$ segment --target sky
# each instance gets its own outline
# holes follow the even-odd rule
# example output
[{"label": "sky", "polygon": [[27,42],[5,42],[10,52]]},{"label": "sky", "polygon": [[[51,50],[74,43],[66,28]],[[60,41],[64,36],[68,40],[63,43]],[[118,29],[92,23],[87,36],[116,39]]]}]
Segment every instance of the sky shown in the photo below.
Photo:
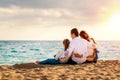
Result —
[{"label": "sky", "polygon": [[0,40],[62,40],[66,38],[69,38],[70,40],[70,30],[73,28],[78,28],[80,33],[81,30],[83,30],[87,31],[89,35],[97,40],[120,40],[120,36],[119,38],[120,32],[120,28],[119,30],[120,25],[119,20],[120,22],[120,0],[0,0]]}]

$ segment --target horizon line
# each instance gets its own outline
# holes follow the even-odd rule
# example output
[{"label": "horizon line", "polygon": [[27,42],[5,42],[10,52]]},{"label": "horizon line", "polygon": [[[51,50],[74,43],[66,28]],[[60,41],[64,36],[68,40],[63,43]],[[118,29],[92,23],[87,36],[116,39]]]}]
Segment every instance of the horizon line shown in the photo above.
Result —
[{"label": "horizon line", "polygon": [[[0,40],[1,41],[63,41],[61,40]],[[120,40],[95,40],[98,41],[120,41]]]}]

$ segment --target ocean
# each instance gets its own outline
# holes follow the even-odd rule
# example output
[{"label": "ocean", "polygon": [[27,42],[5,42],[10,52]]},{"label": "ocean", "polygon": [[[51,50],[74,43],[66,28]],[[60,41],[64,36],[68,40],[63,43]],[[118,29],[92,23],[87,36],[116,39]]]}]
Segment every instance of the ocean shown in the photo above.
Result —
[{"label": "ocean", "polygon": [[[53,57],[58,51],[63,49],[62,41],[0,41],[0,65],[12,65],[16,64],[27,63],[32,62],[39,61],[49,58],[53,58]],[[120,60],[120,41],[98,41],[98,50],[100,51],[99,54],[98,52],[99,60]]]}]

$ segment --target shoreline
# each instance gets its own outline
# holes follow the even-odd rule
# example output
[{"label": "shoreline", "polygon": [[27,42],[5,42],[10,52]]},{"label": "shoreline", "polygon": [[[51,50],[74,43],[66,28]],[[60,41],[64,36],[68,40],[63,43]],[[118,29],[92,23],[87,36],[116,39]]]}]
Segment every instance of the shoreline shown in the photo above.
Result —
[{"label": "shoreline", "polygon": [[58,65],[39,65],[34,63],[18,64],[11,66],[6,65],[0,66],[0,80],[30,80],[54,80],[52,79],[57,80],[69,80],[73,79],[77,80],[81,79],[79,80],[97,80],[101,79],[102,80],[102,79],[111,80],[119,80],[120,78],[120,60],[100,60],[96,63],[88,63],[73,65],[68,65],[64,64]]}]

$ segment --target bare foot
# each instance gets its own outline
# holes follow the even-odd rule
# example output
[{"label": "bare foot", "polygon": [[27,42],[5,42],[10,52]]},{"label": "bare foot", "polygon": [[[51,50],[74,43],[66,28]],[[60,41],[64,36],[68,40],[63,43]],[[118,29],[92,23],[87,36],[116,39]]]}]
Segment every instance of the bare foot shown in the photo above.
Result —
[{"label": "bare foot", "polygon": [[36,64],[40,64],[40,61],[36,61]]}]

